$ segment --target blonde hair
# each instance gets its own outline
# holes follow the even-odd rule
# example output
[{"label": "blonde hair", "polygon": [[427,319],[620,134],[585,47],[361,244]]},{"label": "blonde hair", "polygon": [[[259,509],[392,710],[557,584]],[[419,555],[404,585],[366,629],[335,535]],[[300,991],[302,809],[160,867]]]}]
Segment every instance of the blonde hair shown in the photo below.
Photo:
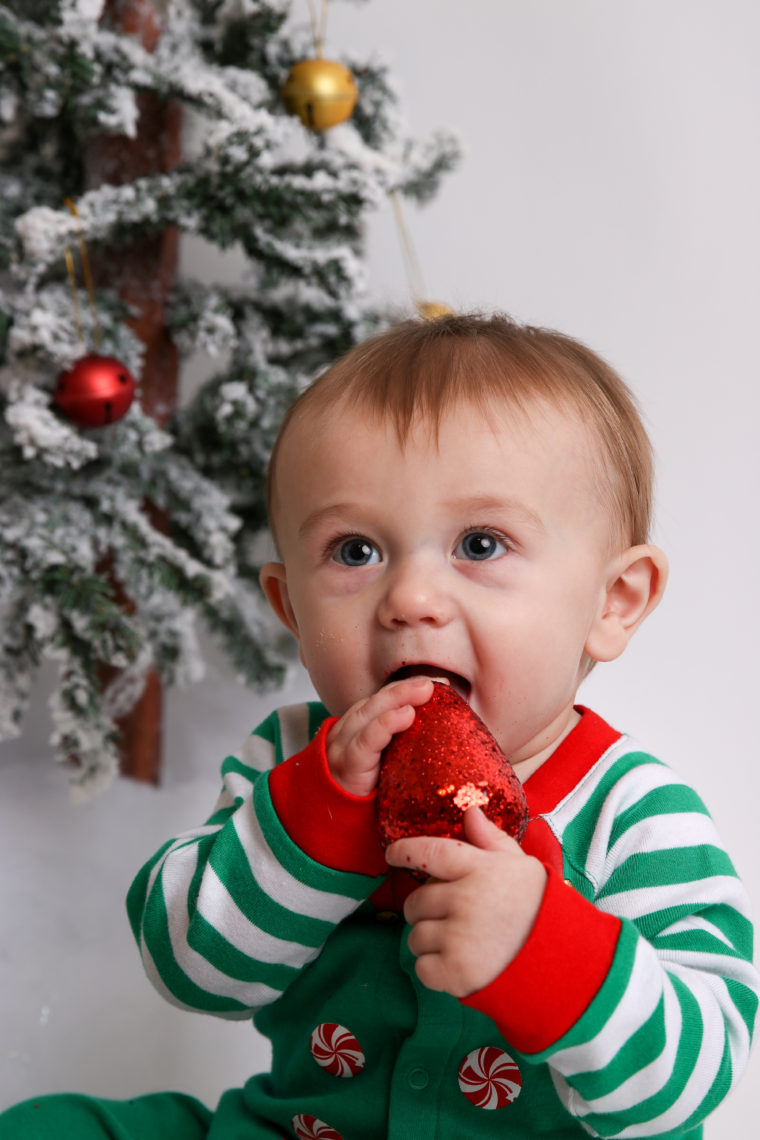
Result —
[{"label": "blonde hair", "polygon": [[647,542],[651,523],[653,491],[652,449],[631,391],[613,369],[593,351],[571,337],[549,329],[519,324],[504,315],[450,315],[433,321],[407,320],[356,346],[323,373],[292,405],[284,420],[270,460],[268,478],[268,511],[271,526],[277,459],[282,440],[291,425],[307,416],[316,421],[342,405],[355,407],[380,420],[391,420],[402,444],[416,422],[427,422],[436,434],[443,416],[460,402],[469,403],[492,415],[495,402],[526,412],[538,399],[576,415],[595,437],[601,450],[600,472],[605,483],[613,523],[626,545]]}]

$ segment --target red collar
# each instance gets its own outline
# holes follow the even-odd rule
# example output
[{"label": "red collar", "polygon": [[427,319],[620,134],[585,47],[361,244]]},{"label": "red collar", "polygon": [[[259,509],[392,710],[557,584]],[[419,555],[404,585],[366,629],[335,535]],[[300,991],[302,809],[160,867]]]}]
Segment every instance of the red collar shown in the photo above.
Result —
[{"label": "red collar", "polygon": [[528,799],[531,818],[551,811],[565,798],[607,750],[620,738],[621,734],[610,726],[594,712],[583,706],[576,706],[576,710],[581,714],[581,719],[555,750],[527,780],[523,788]]}]

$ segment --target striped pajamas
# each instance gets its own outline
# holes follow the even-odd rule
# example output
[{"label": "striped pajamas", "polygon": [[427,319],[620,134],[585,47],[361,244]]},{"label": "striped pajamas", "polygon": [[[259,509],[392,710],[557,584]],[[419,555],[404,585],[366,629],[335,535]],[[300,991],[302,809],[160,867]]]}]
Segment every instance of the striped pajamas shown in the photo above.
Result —
[{"label": "striped pajamas", "polygon": [[[344,836],[372,834],[372,805],[341,793],[330,780],[324,753],[324,709],[313,705],[289,707],[270,717],[223,766],[224,791],[207,826],[174,840],[143,870],[130,895],[130,913],[149,973],[161,990],[179,1004],[231,1017],[251,1016],[274,1043],[273,1071],[248,1083],[246,1100],[256,1119],[274,1122],[284,1135],[308,1134],[300,1118],[318,1121],[346,1140],[405,1135],[411,1118],[418,1137],[555,1136],[700,1136],[700,1123],[729,1090],[746,1064],[757,1001],[757,978],[751,964],[752,934],[745,893],[698,795],[669,769],[588,711],[557,751],[525,784],[532,817],[523,845],[550,869],[549,885],[535,929],[518,957],[493,984],[463,1002],[424,990],[416,979],[401,922],[390,921],[404,888],[400,872],[387,876],[374,840],[354,856]],[[341,1039],[364,1059],[350,1079],[338,1079],[316,1063],[309,1039],[316,1030],[333,1035],[338,1064]],[[518,1095],[507,1092],[504,1056],[519,1072]],[[489,1095],[498,1103],[494,1112],[475,1102]],[[363,990],[372,996],[367,1009],[358,997]]]},{"label": "striped pajamas", "polygon": [[736,1082],[747,1061],[757,1003],[758,979],[752,965],[752,930],[744,891],[697,794],[665,766],[587,709],[575,729],[525,785],[531,816],[522,848],[542,860],[550,875],[540,911],[527,942],[499,979],[463,1001],[425,989],[416,977],[400,909],[404,895],[418,885],[398,870],[389,874],[375,837],[373,797],[351,797],[331,781],[323,745],[329,723],[322,705],[291,706],[272,715],[223,766],[223,792],[208,823],[168,842],[137,876],[127,904],[147,972],[159,991],[178,1005],[231,1018],[250,1018],[273,1045],[272,1070],[225,1094],[210,1122],[208,1140],[298,1137],[302,1140],[473,1140],[491,1137],[671,1137],[699,1140],[703,1121]]}]

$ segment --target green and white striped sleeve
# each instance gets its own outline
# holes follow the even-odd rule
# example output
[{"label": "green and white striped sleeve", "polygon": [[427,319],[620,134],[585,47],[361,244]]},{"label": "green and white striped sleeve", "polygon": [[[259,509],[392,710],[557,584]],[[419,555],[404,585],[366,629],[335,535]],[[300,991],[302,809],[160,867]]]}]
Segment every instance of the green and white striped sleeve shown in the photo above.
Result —
[{"label": "green and white striped sleeve", "polygon": [[215,809],[205,825],[168,841],[137,875],[127,898],[128,915],[150,980],[167,999],[180,1006],[229,1018],[247,1018],[258,1008],[277,999],[307,965],[317,957],[329,934],[377,887],[377,878],[333,869],[317,863],[294,844],[282,826],[272,805],[268,776],[275,765],[306,748],[313,733],[313,706],[303,705],[280,709],[255,730],[235,756],[229,756],[222,765],[223,788]]},{"label": "green and white striped sleeve", "polygon": [[[478,996],[477,1008],[490,1010],[505,1034],[532,1064],[547,1063],[560,1101],[593,1137],[660,1137],[685,1134],[696,1128],[722,1100],[746,1067],[758,1001],[758,976],[752,964],[752,932],[747,897],[700,797],[668,768],[623,740],[546,820],[563,848],[565,881],[552,874],[539,918],[521,953],[489,992]],[[578,990],[590,996],[578,1014]]]},{"label": "green and white striped sleeve", "polygon": [[569,806],[562,835],[580,863],[597,909],[622,919],[621,935],[609,979],[574,1033],[553,1052],[551,1063],[558,1091],[570,1110],[597,1136],[652,1136],[685,1131],[698,1125],[720,1102],[746,1067],[757,1006],[758,977],[752,965],[752,931],[747,896],[707,811],[696,792],[646,753],[626,753],[613,763],[582,804]]}]

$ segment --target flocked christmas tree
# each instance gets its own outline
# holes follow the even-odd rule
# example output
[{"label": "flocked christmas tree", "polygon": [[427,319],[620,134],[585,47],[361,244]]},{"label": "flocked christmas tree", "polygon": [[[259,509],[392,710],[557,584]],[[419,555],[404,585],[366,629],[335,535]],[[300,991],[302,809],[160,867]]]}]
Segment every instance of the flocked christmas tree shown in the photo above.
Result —
[{"label": "flocked christmas tree", "polygon": [[[195,679],[203,672],[196,631],[200,620],[216,635],[240,675],[259,688],[279,681],[283,666],[272,630],[263,618],[255,583],[264,516],[263,491],[267,458],[282,412],[294,395],[329,361],[372,331],[380,319],[367,292],[362,251],[363,219],[391,191],[424,202],[456,159],[456,144],[444,132],[421,145],[404,137],[391,80],[383,63],[342,56],[360,92],[351,120],[329,130],[314,130],[316,101],[300,93],[304,123],[286,111],[280,92],[292,64],[315,53],[307,28],[285,0],[15,0],[0,7],[0,737],[20,732],[35,671],[45,657],[56,663],[59,681],[51,699],[55,749],[82,795],[102,787],[119,767],[119,723],[157,678],[169,684]],[[183,232],[241,251],[246,269],[235,287],[176,278],[178,239]],[[199,350],[219,359],[218,370],[189,401],[178,400],[178,361]],[[138,378],[138,397],[125,414],[89,368],[92,355],[114,358],[109,384]],[[84,363],[90,401],[83,415],[72,400],[69,370]]]}]

